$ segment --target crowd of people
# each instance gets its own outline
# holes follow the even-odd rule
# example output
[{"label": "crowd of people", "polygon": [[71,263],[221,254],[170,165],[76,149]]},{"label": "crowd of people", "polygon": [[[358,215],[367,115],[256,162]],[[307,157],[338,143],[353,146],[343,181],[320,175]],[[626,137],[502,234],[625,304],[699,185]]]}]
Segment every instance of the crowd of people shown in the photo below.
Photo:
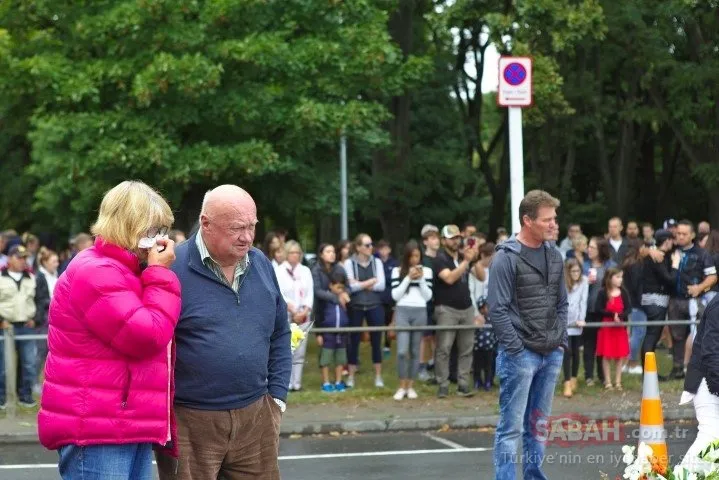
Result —
[{"label": "crowd of people", "polygon": [[[657,230],[649,223],[627,222],[626,233],[621,218],[609,219],[606,234],[587,238],[578,223],[568,225],[566,237],[554,245],[564,261],[564,280],[569,300],[568,345],[563,364],[564,396],[571,397],[578,388],[579,365],[584,364],[584,382],[590,387],[597,381],[607,389],[622,389],[622,373],[641,374],[643,354],[656,349],[660,341],[672,351],[673,369],[661,378],[684,378],[696,328],[683,326],[583,328],[586,322],[616,322],[676,319],[697,319],[718,290],[715,267],[719,262],[719,232],[702,221],[696,230],[692,222],[669,219]],[[427,223],[419,232],[420,242],[410,241],[404,247],[399,261],[393,257],[391,245],[383,239],[375,244],[368,234],[358,234],[352,242],[321,243],[314,258],[281,229],[268,233],[260,247],[271,262],[287,307],[287,322],[325,328],[355,326],[491,325],[486,304],[491,266],[496,249],[510,238],[504,228],[497,229],[495,244],[470,221],[460,227],[450,224],[440,228]],[[391,341],[396,340],[398,388],[393,397],[398,400],[418,398],[413,381],[436,383],[439,397],[446,397],[451,383],[456,383],[458,395],[471,396],[476,389],[491,390],[495,384],[497,340],[491,328],[473,330],[411,331],[317,335],[322,384],[316,387],[328,393],[354,388],[362,339],[370,343],[375,387],[384,388],[382,363],[391,353]],[[43,246],[36,235],[9,230],[0,234],[0,316],[4,326],[13,326],[16,335],[47,332],[47,316],[56,281],[77,253],[93,245],[93,236],[84,232],[73,237],[67,250],[57,253]],[[18,395],[21,406],[32,407],[39,390],[47,349],[46,342],[18,342]],[[315,360],[306,358],[307,341],[294,354],[289,391],[301,391],[304,366]],[[186,239],[184,232],[171,229],[168,236],[179,244]],[[5,407],[4,381],[0,383],[0,408]]]},{"label": "crowd of people", "polygon": [[[578,388],[580,366],[584,364],[584,382],[590,387],[597,382],[606,389],[622,389],[622,374],[641,374],[644,353],[656,350],[660,342],[672,351],[673,367],[660,378],[683,379],[690,358],[695,326],[648,326],[584,328],[587,322],[623,323],[628,321],[697,320],[718,289],[715,264],[719,261],[719,232],[702,221],[696,229],[690,221],[669,219],[657,230],[651,224],[628,221],[626,230],[620,217],[609,219],[606,234],[586,238],[579,223],[568,224],[566,239],[555,238],[554,246],[564,262],[564,282],[569,298],[568,345],[563,362],[564,396],[571,397]],[[421,244],[412,240],[404,246],[400,262],[393,258],[390,244],[382,239],[374,245],[371,236],[359,233],[352,243],[320,244],[315,262],[308,267],[302,263],[303,252],[297,241],[285,242],[285,233],[270,232],[264,241],[264,251],[273,262],[289,311],[289,320],[304,326],[312,319],[321,327],[394,325],[401,326],[491,324],[486,305],[493,255],[509,238],[505,229],[499,228],[495,245],[469,221],[461,227],[425,225],[420,232]],[[459,395],[471,396],[476,389],[492,389],[495,383],[497,340],[491,329],[396,332],[397,373],[401,383],[394,396],[398,400],[418,397],[412,385],[415,380],[436,383],[439,397],[447,396],[450,383],[456,383]],[[343,391],[354,386],[361,334],[317,336],[322,349],[320,367],[343,371],[345,376],[323,374],[323,392]],[[367,336],[371,347],[375,387],[383,387],[382,360],[394,335],[374,332]],[[301,389],[302,368],[306,362],[305,348],[295,353],[292,391]]]}]

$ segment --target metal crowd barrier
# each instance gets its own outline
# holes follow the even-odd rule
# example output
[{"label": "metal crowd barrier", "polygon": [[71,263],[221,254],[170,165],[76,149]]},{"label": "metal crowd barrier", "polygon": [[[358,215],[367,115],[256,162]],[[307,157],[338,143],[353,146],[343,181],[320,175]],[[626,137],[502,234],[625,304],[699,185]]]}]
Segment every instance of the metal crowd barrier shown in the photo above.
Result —
[{"label": "metal crowd barrier", "polygon": [[[17,370],[15,341],[31,341],[43,340],[47,338],[47,334],[15,335],[12,329],[4,330],[0,339],[4,344],[4,355],[6,375],[6,415],[10,418],[14,418],[16,413],[17,394],[16,375]],[[309,333],[349,333],[399,331],[443,331],[452,330],[456,331],[467,330],[488,329],[492,326],[489,324],[484,326],[472,325],[452,326],[446,325],[408,326],[373,326],[326,328],[312,328]],[[666,320],[664,321],[622,322],[589,322],[583,328],[613,327],[614,328],[640,326],[650,326],[695,325],[700,321],[682,320]]]}]

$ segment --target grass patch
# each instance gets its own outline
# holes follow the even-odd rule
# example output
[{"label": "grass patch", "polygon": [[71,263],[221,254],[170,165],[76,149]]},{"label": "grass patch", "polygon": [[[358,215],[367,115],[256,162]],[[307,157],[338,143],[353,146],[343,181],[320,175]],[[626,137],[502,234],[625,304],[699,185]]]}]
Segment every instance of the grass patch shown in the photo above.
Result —
[{"label": "grass patch", "polygon": [[[393,343],[391,356],[383,359],[383,380],[386,388],[374,388],[374,370],[371,359],[371,352],[369,343],[360,343],[360,373],[355,376],[355,388],[342,393],[325,393],[320,390],[322,382],[319,366],[319,349],[312,335],[309,339],[302,382],[302,392],[290,392],[289,401],[293,404],[356,404],[381,399],[385,400],[391,397],[399,386],[396,365],[396,356]],[[599,399],[612,396],[619,396],[623,393],[631,393],[642,394],[642,375],[623,374],[622,381],[624,392],[608,392],[598,383],[592,387],[587,387],[583,382],[584,375],[582,366],[579,373],[580,381],[580,389],[573,398],[590,397]],[[683,389],[683,380],[673,380],[660,383],[661,394],[680,394]],[[437,386],[417,381],[415,387],[421,399],[434,398],[437,392]],[[671,370],[672,362],[667,350],[657,350],[658,371],[667,373]],[[482,403],[487,403],[498,397],[498,387],[496,387],[490,392],[481,392]],[[563,373],[560,373],[556,388],[557,396],[562,394]],[[450,387],[450,395],[454,389]],[[498,378],[494,384],[498,385]]]}]

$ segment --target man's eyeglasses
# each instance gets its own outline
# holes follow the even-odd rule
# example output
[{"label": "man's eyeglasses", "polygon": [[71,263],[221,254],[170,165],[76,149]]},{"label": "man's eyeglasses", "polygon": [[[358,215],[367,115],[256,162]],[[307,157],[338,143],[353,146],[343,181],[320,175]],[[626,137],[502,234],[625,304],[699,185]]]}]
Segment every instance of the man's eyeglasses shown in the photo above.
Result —
[{"label": "man's eyeglasses", "polygon": [[366,248],[371,248],[375,245],[372,243],[365,243],[363,246]]},{"label": "man's eyeglasses", "polygon": [[167,235],[169,231],[169,227],[161,226],[163,227],[152,227],[147,231],[146,236],[146,237],[151,238],[153,238],[159,235],[163,236]]}]

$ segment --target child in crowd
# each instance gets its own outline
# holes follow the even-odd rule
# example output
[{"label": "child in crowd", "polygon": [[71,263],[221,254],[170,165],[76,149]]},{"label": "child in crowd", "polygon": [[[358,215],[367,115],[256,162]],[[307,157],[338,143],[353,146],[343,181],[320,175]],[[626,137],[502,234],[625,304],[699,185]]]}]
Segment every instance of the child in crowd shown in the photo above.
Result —
[{"label": "child in crowd", "polygon": [[[474,363],[473,367],[474,372],[475,388],[479,389],[481,387],[488,391],[492,388],[495,370],[496,346],[497,340],[492,328],[485,328],[483,329],[477,329],[475,334],[474,357],[473,359]],[[477,307],[480,313],[485,317],[486,325],[491,325],[488,315],[488,309],[485,296],[477,299]]]},{"label": "child in crowd", "polygon": [[[602,357],[605,385],[606,390],[622,390],[621,378],[623,368],[626,364],[630,351],[629,338],[626,327],[601,326],[598,333],[596,356]],[[596,310],[602,317],[602,323],[617,323],[626,322],[631,312],[631,303],[627,291],[622,287],[623,279],[623,273],[620,269],[613,267],[607,270],[604,278],[603,287],[598,293],[596,304]],[[615,369],[615,382],[612,386],[610,371],[612,363]]]},{"label": "child in crowd", "polygon": [[565,264],[564,277],[568,298],[568,316],[567,321],[568,347],[564,352],[563,370],[564,376],[564,396],[570,398],[577,389],[577,378],[579,366],[582,328],[586,323],[588,288],[588,282],[583,273],[583,267],[577,258],[569,258]]},{"label": "child in crowd", "polygon": [[[320,363],[323,379],[322,392],[344,392],[347,387],[342,380],[343,366],[347,364],[347,334],[337,333],[326,333],[316,339],[321,348]],[[350,323],[347,311],[342,305],[330,303],[326,305],[321,328],[333,328],[348,327]],[[330,276],[329,290],[336,295],[340,296],[345,292],[346,284],[346,278],[343,271],[333,271]],[[330,383],[329,372],[329,367],[334,367],[335,375],[335,384]]]}]

